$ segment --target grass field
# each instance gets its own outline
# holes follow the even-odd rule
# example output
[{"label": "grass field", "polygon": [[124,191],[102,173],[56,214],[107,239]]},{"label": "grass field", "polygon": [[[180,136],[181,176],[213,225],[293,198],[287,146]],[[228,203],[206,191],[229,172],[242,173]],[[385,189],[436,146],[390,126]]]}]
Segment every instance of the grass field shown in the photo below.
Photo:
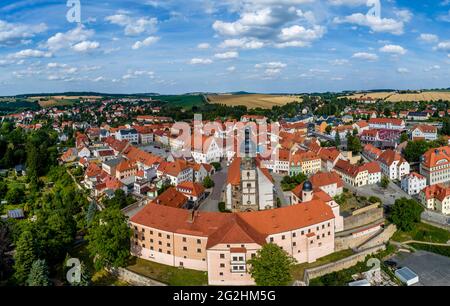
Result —
[{"label": "grass field", "polygon": [[169,103],[170,104],[168,105],[181,107],[185,109],[189,109],[193,107],[194,106],[199,106],[205,103],[204,102],[203,96],[199,95],[168,95],[166,96],[156,96],[152,97],[153,99],[158,100]]},{"label": "grass field", "polygon": [[356,99],[367,98],[369,97],[375,99],[379,99],[384,100],[388,102],[407,102],[430,101],[437,101],[439,100],[450,101],[450,92],[430,91],[431,92],[411,93],[406,93],[384,92],[364,93],[360,93],[349,96],[346,96],[350,99]]},{"label": "grass field", "polygon": [[149,261],[137,258],[133,258],[133,262],[127,268],[129,270],[156,280],[171,286],[202,286],[207,285],[207,272],[198,271],[187,269],[180,269],[175,267],[164,265]]},{"label": "grass field", "polygon": [[445,243],[450,240],[450,232],[446,230],[439,228],[423,223],[419,223],[413,231],[407,232],[398,231],[393,235],[392,239],[395,241],[402,242],[410,240],[438,243]]},{"label": "grass field", "polygon": [[44,108],[48,107],[57,106],[72,105],[75,103],[80,101],[80,99],[99,99],[102,97],[96,96],[63,96],[59,95],[61,96],[49,96],[45,97],[41,96],[30,97],[29,96],[27,100],[32,102],[37,101],[38,101],[39,105]]},{"label": "grass field", "polygon": [[245,95],[211,95],[207,96],[208,101],[213,104],[223,104],[229,106],[245,106],[251,109],[259,107],[265,109],[269,109],[275,106],[281,106],[292,102],[301,101],[301,97],[297,96],[281,96],[275,95],[253,94],[247,94]]}]

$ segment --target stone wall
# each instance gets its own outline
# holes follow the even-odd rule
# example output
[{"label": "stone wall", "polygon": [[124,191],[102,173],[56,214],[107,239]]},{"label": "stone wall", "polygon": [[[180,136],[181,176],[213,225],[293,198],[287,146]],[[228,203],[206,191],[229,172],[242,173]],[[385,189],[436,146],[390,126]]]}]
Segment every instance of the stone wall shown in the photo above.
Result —
[{"label": "stone wall", "polygon": [[336,252],[348,249],[360,250],[372,247],[380,244],[387,243],[394,233],[395,233],[396,229],[395,225],[391,224],[384,229],[359,237],[354,237],[351,233],[347,236],[343,237],[335,237],[335,250]]},{"label": "stone wall", "polygon": [[124,268],[119,268],[115,269],[110,269],[109,272],[120,280],[135,286],[168,286],[165,284],[157,281],[136,273]]},{"label": "stone wall", "polygon": [[368,240],[361,245],[357,248],[358,251],[372,248],[378,246],[378,245],[387,243],[391,238],[397,230],[396,226],[394,224],[390,224],[380,233],[379,233]]},{"label": "stone wall", "polygon": [[304,277],[304,281],[308,286],[310,280],[320,277],[324,275],[342,270],[347,269],[355,265],[360,262],[364,261],[367,256],[378,252],[386,249],[385,244],[376,246],[351,256],[338,261],[334,262],[321,266],[305,270]]},{"label": "stone wall", "polygon": [[374,222],[383,218],[384,217],[383,212],[383,208],[375,208],[361,212],[358,214],[350,216],[344,218],[344,230],[347,230],[363,226]]}]

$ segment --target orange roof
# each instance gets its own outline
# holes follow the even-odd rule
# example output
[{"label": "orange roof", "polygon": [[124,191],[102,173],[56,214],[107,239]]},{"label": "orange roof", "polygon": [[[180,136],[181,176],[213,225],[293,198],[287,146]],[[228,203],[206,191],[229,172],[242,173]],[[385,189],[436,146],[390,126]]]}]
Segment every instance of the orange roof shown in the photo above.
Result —
[{"label": "orange roof", "polygon": [[184,160],[178,159],[173,162],[170,162],[162,161],[157,170],[165,174],[176,177],[180,174],[179,173],[185,170],[190,167],[186,161]]},{"label": "orange roof", "polygon": [[423,165],[429,168],[434,167],[439,163],[440,166],[444,165],[448,165],[450,162],[450,148],[449,146],[446,146],[442,147],[428,150],[423,156]]},{"label": "orange roof", "polygon": [[291,160],[291,164],[303,163],[303,162],[315,160],[320,159],[318,155],[316,153],[309,151],[301,151],[299,150],[292,155]]},{"label": "orange roof", "polygon": [[116,170],[118,172],[122,172],[130,170],[135,169],[137,168],[135,164],[127,160],[123,160],[117,165]]},{"label": "orange roof", "polygon": [[390,149],[388,149],[381,154],[377,160],[382,163],[389,166],[393,164],[396,160],[397,161],[400,163],[406,162],[406,160],[398,153]]},{"label": "orange roof", "polygon": [[440,201],[442,202],[446,197],[450,196],[450,188],[445,187],[444,185],[438,184],[436,185],[428,186],[424,189],[421,191],[425,193],[425,197],[427,200],[432,198],[436,198]]},{"label": "orange roof", "polygon": [[378,158],[382,153],[382,151],[371,144],[366,144],[363,151],[368,154],[375,156]]},{"label": "orange roof", "polygon": [[227,183],[232,185],[236,185],[240,184],[241,179],[240,174],[241,176],[241,171],[240,167],[241,163],[241,158],[235,158],[230,165],[228,169],[227,179]]},{"label": "orange roof", "polygon": [[359,167],[359,171],[363,171],[366,170],[370,173],[373,174],[373,173],[377,173],[381,172],[381,170],[380,166],[377,162],[373,161],[374,162],[371,162],[364,164]]},{"label": "orange roof", "polygon": [[326,161],[333,161],[333,162],[338,158],[341,153],[338,149],[334,148],[322,148],[319,152],[318,154],[321,159],[321,160]]},{"label": "orange roof", "polygon": [[369,124],[386,124],[390,123],[390,124],[399,126],[404,124],[404,122],[402,119],[384,118],[372,118],[369,120]]},{"label": "orange roof", "polygon": [[426,133],[437,133],[437,127],[431,125],[427,125],[423,124],[421,125],[417,125],[415,126],[410,130],[414,131],[415,129],[419,129],[421,132]]},{"label": "orange roof", "polygon": [[133,146],[129,146],[123,153],[127,159],[133,162],[139,162],[147,166],[151,166],[155,164],[158,164],[162,162],[162,158],[160,157],[144,151]]},{"label": "orange roof", "polygon": [[180,192],[174,187],[171,187],[165,191],[151,202],[160,205],[172,207],[177,208],[181,208],[185,205],[188,200],[188,199],[184,194]]},{"label": "orange roof", "polygon": [[201,195],[205,192],[205,188],[201,185],[200,184],[188,181],[184,181],[186,182],[179,183],[176,188],[177,188],[178,191],[184,194],[187,194],[192,195],[197,197]]},{"label": "orange roof", "polygon": [[98,175],[102,172],[102,170],[98,165],[94,163],[90,163],[85,173],[86,176],[90,177],[94,177]]},{"label": "orange roof", "polygon": [[343,182],[341,178],[336,172],[332,171],[333,172],[319,172],[313,175],[310,179],[311,182],[314,187],[320,187],[335,184],[337,185],[337,188],[343,187]]}]

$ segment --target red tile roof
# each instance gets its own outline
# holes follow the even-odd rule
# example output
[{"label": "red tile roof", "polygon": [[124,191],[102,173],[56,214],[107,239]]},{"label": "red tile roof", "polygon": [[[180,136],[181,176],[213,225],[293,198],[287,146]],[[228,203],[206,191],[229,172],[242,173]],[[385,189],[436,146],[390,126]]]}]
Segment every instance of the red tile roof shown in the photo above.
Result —
[{"label": "red tile roof", "polygon": [[177,187],[176,187],[178,191],[184,194],[188,194],[196,197],[200,196],[205,192],[205,188],[200,184],[188,181],[186,181],[177,185]]}]

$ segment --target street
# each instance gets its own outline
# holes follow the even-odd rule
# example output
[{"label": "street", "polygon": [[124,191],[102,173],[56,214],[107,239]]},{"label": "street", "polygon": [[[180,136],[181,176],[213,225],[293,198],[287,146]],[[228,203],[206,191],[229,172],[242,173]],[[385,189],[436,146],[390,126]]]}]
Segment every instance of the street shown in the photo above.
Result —
[{"label": "street", "polygon": [[214,182],[214,186],[212,191],[206,199],[200,204],[199,211],[218,212],[218,204],[221,200],[222,196],[222,192],[223,192],[225,187],[227,176],[227,172],[228,168],[227,168],[225,163],[222,163],[222,170],[215,173],[212,178]]},{"label": "street", "polygon": [[404,198],[412,199],[412,197],[403,191],[399,186],[392,182],[390,182],[389,186],[385,189],[377,184],[372,185],[368,185],[361,187],[354,187],[349,185],[345,183],[345,187],[349,189],[350,191],[355,192],[360,196],[368,197],[374,196],[380,198],[384,206],[385,205],[393,205],[397,199]]}]

